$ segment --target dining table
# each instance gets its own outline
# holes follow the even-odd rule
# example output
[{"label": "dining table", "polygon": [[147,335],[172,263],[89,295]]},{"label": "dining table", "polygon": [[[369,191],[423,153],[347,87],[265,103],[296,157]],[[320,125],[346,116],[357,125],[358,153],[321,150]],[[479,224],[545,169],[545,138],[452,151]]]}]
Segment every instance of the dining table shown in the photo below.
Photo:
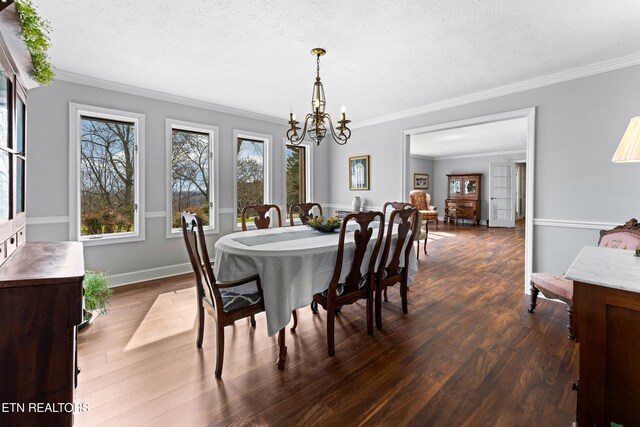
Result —
[{"label": "dining table", "polygon": [[[283,370],[286,356],[285,328],[291,319],[292,311],[309,305],[313,300],[313,295],[328,288],[334,272],[339,240],[339,230],[329,233],[317,231],[305,225],[258,229],[228,234],[220,238],[215,245],[214,272],[218,280],[227,281],[240,279],[258,273],[262,284],[268,336],[278,335],[279,355],[277,365]],[[349,271],[355,249],[354,237],[355,224],[348,224],[345,242],[341,281],[345,279]],[[362,274],[366,273],[377,235],[375,231],[368,246],[362,266]],[[408,278],[411,286],[417,266],[415,256],[409,255]],[[377,262],[379,264],[383,249],[383,241]],[[403,258],[400,267],[405,267]],[[392,231],[396,234],[397,224]],[[392,247],[396,239],[392,238]]]}]

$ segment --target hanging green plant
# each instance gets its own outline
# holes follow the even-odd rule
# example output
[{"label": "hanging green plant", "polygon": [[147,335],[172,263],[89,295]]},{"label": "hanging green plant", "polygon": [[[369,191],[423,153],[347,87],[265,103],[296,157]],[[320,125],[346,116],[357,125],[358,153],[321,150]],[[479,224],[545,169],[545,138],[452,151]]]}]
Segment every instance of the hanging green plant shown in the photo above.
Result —
[{"label": "hanging green plant", "polygon": [[32,61],[34,68],[34,77],[35,81],[42,85],[48,86],[54,81],[55,75],[47,53],[50,46],[50,40],[48,35],[51,31],[50,23],[39,16],[36,9],[31,0],[17,0],[15,3],[21,27],[21,31],[20,35],[31,55]]}]

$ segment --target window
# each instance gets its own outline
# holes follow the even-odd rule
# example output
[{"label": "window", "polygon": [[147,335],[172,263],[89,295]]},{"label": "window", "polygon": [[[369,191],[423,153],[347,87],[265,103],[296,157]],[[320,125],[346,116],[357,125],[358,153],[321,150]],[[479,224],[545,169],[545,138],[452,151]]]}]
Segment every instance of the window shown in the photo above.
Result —
[{"label": "window", "polygon": [[311,201],[310,187],[310,146],[305,144],[299,145],[285,145],[285,156],[284,154],[285,168],[286,222],[288,223],[290,206],[295,203],[302,203]]},{"label": "window", "polygon": [[217,155],[215,151],[218,131],[216,127],[166,119],[168,169],[167,173],[168,181],[167,213],[168,237],[181,237],[181,213],[186,210],[197,213],[202,219],[206,232],[217,232],[217,216],[218,210],[216,197],[218,193],[215,183]]},{"label": "window", "polygon": [[70,104],[71,136],[71,185],[76,187],[71,196],[71,238],[94,243],[109,243],[144,239],[144,210],[142,204],[143,175],[142,167],[144,120],[144,115],[75,104]]},{"label": "window", "polygon": [[270,170],[269,165],[271,136],[253,134],[234,131],[235,148],[234,153],[236,167],[235,192],[236,228],[239,228],[242,209],[246,206],[260,204],[271,203],[270,184]]}]

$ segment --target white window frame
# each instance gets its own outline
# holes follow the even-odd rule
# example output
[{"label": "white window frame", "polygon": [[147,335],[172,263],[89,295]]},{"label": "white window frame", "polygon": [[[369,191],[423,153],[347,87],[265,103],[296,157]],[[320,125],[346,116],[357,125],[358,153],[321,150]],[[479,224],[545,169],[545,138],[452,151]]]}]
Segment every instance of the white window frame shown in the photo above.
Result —
[{"label": "white window frame", "polygon": [[205,234],[219,234],[219,181],[218,177],[219,161],[219,146],[218,142],[219,132],[219,128],[215,126],[189,122],[169,118],[165,118],[166,145],[166,237],[171,238],[182,237],[182,230],[172,228],[172,165],[173,129],[203,133],[209,134],[209,186],[210,190],[209,199],[209,213],[210,225],[204,227]]},{"label": "white window frame", "polygon": [[[233,142],[232,146],[233,156],[233,211],[232,217],[233,223],[233,229],[236,231],[241,230],[241,224],[236,220],[237,198],[237,143],[239,138],[243,138],[257,140],[262,140],[264,144],[264,204],[272,204],[273,197],[272,190],[272,169],[271,165],[273,138],[271,135],[233,129]],[[248,228],[255,228],[255,225],[249,223]]]},{"label": "white window frame", "polygon": [[[145,161],[144,151],[145,143],[145,114],[124,111],[74,103],[69,103],[69,133],[70,137],[69,164],[69,215],[70,221],[69,236],[70,240],[83,242],[84,246],[92,246],[139,241],[145,241],[145,197],[144,193]],[[80,227],[81,222],[80,189],[81,135],[80,127],[81,121],[81,116],[93,117],[103,119],[130,122],[134,123],[135,129],[135,152],[134,203],[137,207],[134,217],[134,232],[108,235],[81,236]]]},{"label": "white window frame", "polygon": [[[306,155],[305,164],[306,168],[305,173],[305,182],[306,186],[305,190],[306,194],[306,202],[310,202],[314,200],[313,195],[313,187],[312,183],[313,169],[313,149],[311,144],[303,143],[295,145],[288,142],[287,138],[283,138],[283,204],[281,208],[283,212],[283,221],[285,222],[284,226],[289,226],[288,211],[285,212],[287,205],[286,161],[286,151],[288,146],[297,147],[305,147],[305,157]],[[294,224],[301,224],[299,219],[294,220]]]}]

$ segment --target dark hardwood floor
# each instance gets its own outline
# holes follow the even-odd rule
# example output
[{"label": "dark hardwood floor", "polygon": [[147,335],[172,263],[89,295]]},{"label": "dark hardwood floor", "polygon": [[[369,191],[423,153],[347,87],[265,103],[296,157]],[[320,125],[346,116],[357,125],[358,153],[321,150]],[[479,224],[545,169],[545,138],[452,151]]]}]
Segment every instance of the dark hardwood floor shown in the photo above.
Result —
[{"label": "dark hardwood floor", "polygon": [[345,307],[336,321],[336,357],[326,356],[325,314],[314,315],[306,308],[299,311],[299,325],[295,335],[287,331],[288,356],[284,372],[276,369],[277,337],[267,337],[264,314],[257,316],[258,329],[252,330],[247,320],[226,328],[225,362],[221,381],[215,379],[215,333],[213,320],[208,317],[203,349],[196,349],[196,297],[190,277],[184,276],[116,289],[108,315],[99,318],[79,336],[78,356],[81,370],[75,401],[89,404],[89,412],[75,415],[75,426],[102,425],[116,426],[287,425],[569,426],[575,417],[576,396],[569,386],[577,377],[578,346],[566,338],[566,309],[561,303],[542,300],[534,314],[526,313],[523,274],[524,231],[521,225],[515,229],[488,229],[484,227],[443,225],[430,232],[429,255],[420,257],[419,272],[409,293],[409,314],[403,316],[397,286],[389,289],[389,302],[383,305],[383,330],[367,336],[363,303]]}]

